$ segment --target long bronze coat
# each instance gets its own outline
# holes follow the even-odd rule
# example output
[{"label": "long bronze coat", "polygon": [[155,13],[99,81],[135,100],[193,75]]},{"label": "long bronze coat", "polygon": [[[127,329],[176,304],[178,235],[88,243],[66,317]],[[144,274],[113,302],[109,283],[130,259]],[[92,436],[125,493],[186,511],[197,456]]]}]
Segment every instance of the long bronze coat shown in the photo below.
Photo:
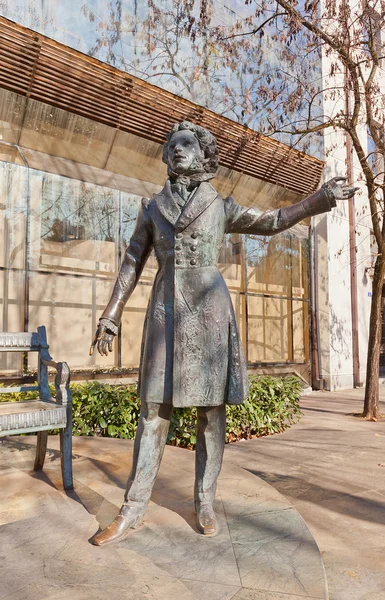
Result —
[{"label": "long bronze coat", "polygon": [[170,403],[177,407],[196,406],[216,406],[223,403],[238,404],[244,400],[248,391],[246,366],[232,303],[226,284],[216,265],[225,233],[271,235],[286,229],[308,216],[332,209],[322,189],[301,202],[286,208],[260,213],[254,209],[236,205],[231,197],[223,200],[210,183],[203,181],[182,210],[176,203],[168,180],[163,190],[151,200],[143,199],[135,227],[111,300],[102,316],[115,319],[134,289],[150,251],[154,248],[159,267],[152,290],[143,331],[139,386],[139,397],[147,402]]}]

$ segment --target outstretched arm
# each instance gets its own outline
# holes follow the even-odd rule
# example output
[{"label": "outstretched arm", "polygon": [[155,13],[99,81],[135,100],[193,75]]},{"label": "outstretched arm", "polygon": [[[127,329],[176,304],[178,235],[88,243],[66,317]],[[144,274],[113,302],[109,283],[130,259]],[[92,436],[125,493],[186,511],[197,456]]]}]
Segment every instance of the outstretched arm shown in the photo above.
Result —
[{"label": "outstretched arm", "polygon": [[107,355],[108,351],[112,352],[112,344],[114,337],[118,333],[118,329],[124,307],[127,301],[134,290],[152,247],[152,232],[151,223],[148,214],[148,199],[143,199],[142,204],[137,217],[136,225],[119,272],[110,300],[105,309],[99,321],[99,324],[90,348],[90,354],[91,356],[96,345],[100,355]]},{"label": "outstretched arm", "polygon": [[328,181],[318,190],[314,194],[295,204],[287,207],[262,213],[253,208],[248,208],[235,204],[231,197],[225,201],[226,213],[226,233],[236,233],[260,235],[273,235],[281,232],[291,227],[302,220],[308,217],[330,211],[336,204],[336,200],[341,200],[351,198],[357,189],[349,185],[341,184],[347,180],[341,177],[337,177]]}]

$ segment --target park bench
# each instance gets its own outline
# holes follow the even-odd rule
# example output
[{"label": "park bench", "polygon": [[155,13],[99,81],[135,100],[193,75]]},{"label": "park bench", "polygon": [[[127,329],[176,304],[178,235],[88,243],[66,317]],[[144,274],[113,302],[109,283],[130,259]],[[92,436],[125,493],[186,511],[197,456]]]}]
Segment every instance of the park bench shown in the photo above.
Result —
[{"label": "park bench", "polygon": [[[69,387],[70,373],[67,362],[54,362],[49,353],[45,326],[40,326],[35,333],[0,333],[0,352],[38,352],[37,385],[13,387],[0,387],[0,394],[19,392],[39,391],[39,397],[35,400],[12,402],[0,402],[0,437],[15,435],[32,432],[37,432],[37,444],[34,470],[38,471],[43,468],[47,448],[48,430],[60,429],[60,447],[61,465],[64,490],[73,489],[72,466],[72,408],[71,395]],[[57,372],[55,379],[56,399],[51,396],[48,383],[48,367],[53,367]]]}]

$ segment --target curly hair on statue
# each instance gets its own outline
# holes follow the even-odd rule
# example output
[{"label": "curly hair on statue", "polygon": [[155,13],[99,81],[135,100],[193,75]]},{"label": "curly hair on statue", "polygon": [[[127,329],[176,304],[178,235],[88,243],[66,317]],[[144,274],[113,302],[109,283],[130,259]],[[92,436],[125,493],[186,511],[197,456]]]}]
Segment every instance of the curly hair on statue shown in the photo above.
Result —
[{"label": "curly hair on statue", "polygon": [[163,146],[162,161],[168,165],[168,156],[169,144],[172,137],[176,132],[186,130],[191,131],[197,139],[206,159],[210,159],[202,166],[202,170],[208,173],[216,173],[218,166],[218,152],[216,138],[206,129],[188,121],[182,121],[182,122],[174,124],[170,131],[166,136],[166,141]]}]

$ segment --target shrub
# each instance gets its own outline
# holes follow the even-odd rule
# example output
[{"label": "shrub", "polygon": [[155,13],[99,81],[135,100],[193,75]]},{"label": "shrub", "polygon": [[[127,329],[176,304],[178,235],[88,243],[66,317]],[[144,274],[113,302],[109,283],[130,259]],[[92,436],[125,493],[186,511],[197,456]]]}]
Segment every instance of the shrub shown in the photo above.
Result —
[{"label": "shrub", "polygon": [[301,380],[296,376],[281,377],[263,376],[251,376],[249,380],[249,394],[247,398],[242,404],[234,406],[226,406],[226,415],[227,419],[226,434],[228,442],[282,432],[300,419],[301,413],[299,402],[303,385]]},{"label": "shrub", "polygon": [[[299,403],[302,381],[296,376],[283,377],[261,376],[251,376],[249,379],[250,389],[248,397],[241,405],[226,406],[226,442],[232,442],[242,439],[282,432],[300,419],[301,414]],[[113,385],[96,382],[76,383],[71,385],[73,401],[73,434],[128,439],[134,439],[140,410],[140,402],[136,392],[136,385]],[[175,408],[172,415],[167,444],[194,449],[196,441],[196,408]],[[25,395],[17,394],[3,398],[0,395],[1,400],[22,400],[26,395],[30,398],[37,395],[30,393]]]},{"label": "shrub", "polygon": [[71,388],[73,404],[73,435],[86,435],[130,439],[134,438],[140,411],[140,403],[136,391],[136,385],[113,385],[96,382],[78,384],[72,384]]}]

